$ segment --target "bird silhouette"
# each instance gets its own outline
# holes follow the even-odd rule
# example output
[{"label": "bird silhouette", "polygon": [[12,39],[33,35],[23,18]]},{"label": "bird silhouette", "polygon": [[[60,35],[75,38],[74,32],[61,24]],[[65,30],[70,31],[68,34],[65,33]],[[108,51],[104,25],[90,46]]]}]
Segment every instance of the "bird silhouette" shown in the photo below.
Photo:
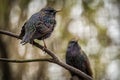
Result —
[{"label": "bird silhouette", "polygon": [[54,9],[50,7],[46,7],[40,10],[40,11],[32,15],[28,21],[26,21],[22,28],[21,32],[19,36],[21,38],[22,38],[21,44],[23,44],[23,45],[29,42],[32,42],[34,39],[43,40],[45,48],[46,46],[46,45],[44,41],[44,39],[49,38],[47,37],[51,37],[50,36],[53,31],[56,24],[55,16],[57,12],[60,12],[58,11],[57,11]]},{"label": "bird silhouette", "polygon": [[[73,40],[69,41],[68,46],[66,53],[66,62],[67,64],[76,68],[80,70],[86,74],[92,77],[92,72],[89,60],[85,53],[84,52],[79,45],[77,41],[78,40],[73,39],[75,40],[71,39]],[[72,77],[77,76],[79,79],[80,80],[87,80],[85,79],[81,76],[79,76],[76,74],[70,71]],[[72,78],[70,79],[73,80]]]}]

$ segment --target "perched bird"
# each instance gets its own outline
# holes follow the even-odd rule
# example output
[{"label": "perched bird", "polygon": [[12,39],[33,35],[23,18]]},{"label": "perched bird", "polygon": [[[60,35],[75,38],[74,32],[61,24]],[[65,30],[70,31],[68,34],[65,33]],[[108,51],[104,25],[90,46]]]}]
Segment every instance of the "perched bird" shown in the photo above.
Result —
[{"label": "perched bird", "polygon": [[[66,62],[67,64],[76,68],[80,70],[88,75],[92,77],[92,70],[91,69],[89,60],[85,53],[83,52],[77,41],[78,40],[72,40],[68,43],[68,47],[66,53]],[[70,72],[72,77],[76,76],[80,79],[78,80],[87,80],[85,79],[81,76],[79,76],[72,72]]]},{"label": "perched bird", "polygon": [[53,31],[56,24],[55,16],[57,12],[60,12],[58,11],[57,11],[54,9],[50,7],[46,7],[42,9],[38,12],[32,15],[30,18],[23,26],[20,34],[19,37],[22,38],[21,44],[25,44],[29,42],[33,43],[32,42],[34,39],[43,40],[44,44],[45,47],[46,45],[44,41],[44,39],[49,38],[47,37],[51,37],[50,36]]}]

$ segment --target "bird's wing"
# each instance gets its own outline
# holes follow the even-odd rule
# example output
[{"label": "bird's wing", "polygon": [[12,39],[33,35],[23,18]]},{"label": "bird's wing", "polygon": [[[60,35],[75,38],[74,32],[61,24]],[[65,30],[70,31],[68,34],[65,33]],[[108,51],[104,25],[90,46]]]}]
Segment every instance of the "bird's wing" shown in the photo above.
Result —
[{"label": "bird's wing", "polygon": [[51,30],[49,29],[51,28],[47,27],[47,26],[44,22],[40,21],[39,21],[36,26],[36,30],[40,33],[46,33]]},{"label": "bird's wing", "polygon": [[81,50],[81,52],[85,58],[85,63],[87,74],[92,77],[93,75],[90,63],[88,58],[84,51]]},{"label": "bird's wing", "polygon": [[26,28],[22,30],[26,31],[25,32],[25,34],[22,39],[21,44],[26,44],[28,42],[32,41],[32,38],[36,30],[35,25],[35,24],[31,22],[27,22],[25,26],[22,28]]},{"label": "bird's wing", "polygon": [[42,22],[44,21],[39,21],[36,26],[36,30],[37,32],[42,34],[41,37],[47,34],[52,31],[54,26],[55,26],[56,22],[55,20],[53,21],[52,19],[50,23]]},{"label": "bird's wing", "polygon": [[21,32],[19,36],[19,38],[23,38],[23,37],[25,34],[25,29],[26,21],[22,27]]}]

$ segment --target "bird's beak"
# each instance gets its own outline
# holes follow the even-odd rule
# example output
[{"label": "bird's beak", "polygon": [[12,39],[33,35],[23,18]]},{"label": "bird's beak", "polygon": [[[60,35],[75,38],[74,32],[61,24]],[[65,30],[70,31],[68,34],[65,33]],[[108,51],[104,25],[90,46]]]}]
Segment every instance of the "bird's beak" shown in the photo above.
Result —
[{"label": "bird's beak", "polygon": [[76,37],[70,40],[77,42],[78,42],[79,39]]},{"label": "bird's beak", "polygon": [[56,11],[56,13],[59,12],[61,12],[61,10],[57,10],[59,11]]},{"label": "bird's beak", "polygon": [[79,40],[77,38],[76,42],[78,43]]},{"label": "bird's beak", "polygon": [[75,40],[77,43],[79,39],[76,37]]}]

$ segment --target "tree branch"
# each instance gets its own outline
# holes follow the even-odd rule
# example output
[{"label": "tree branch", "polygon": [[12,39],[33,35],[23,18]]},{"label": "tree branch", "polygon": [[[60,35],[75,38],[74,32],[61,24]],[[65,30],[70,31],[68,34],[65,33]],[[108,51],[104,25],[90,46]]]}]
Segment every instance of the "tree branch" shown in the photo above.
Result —
[{"label": "tree branch", "polygon": [[20,39],[19,36],[13,33],[7,31],[1,30],[0,29],[0,34],[8,35],[9,36]]},{"label": "tree branch", "polygon": [[[38,59],[24,60],[10,60],[1,58],[0,60],[6,62],[14,62],[18,63],[29,62],[44,61],[46,61],[54,63],[59,65],[66,69],[75,73],[78,74],[78,75],[83,77],[88,80],[92,80],[94,79],[83,72],[73,67],[66,64],[59,60],[59,58],[54,54],[56,53],[54,53],[46,48],[45,48],[41,45],[33,41],[33,43],[29,43],[39,48],[44,51],[54,59]],[[6,31],[0,30],[0,34],[4,34],[18,39],[21,39],[19,36],[13,33]]]},{"label": "tree branch", "polygon": [[[39,48],[44,51],[53,58],[56,59],[58,59],[56,55],[51,51],[39,44],[33,41],[32,43],[29,43]],[[8,35],[9,36],[19,39],[21,39],[19,36],[13,33],[6,31],[0,30],[0,34]]]},{"label": "tree branch", "polygon": [[53,62],[53,59],[52,58],[40,59],[33,59],[21,60],[16,60],[10,59],[0,58],[0,61],[5,62],[20,63],[33,62],[43,61],[52,62]]}]

